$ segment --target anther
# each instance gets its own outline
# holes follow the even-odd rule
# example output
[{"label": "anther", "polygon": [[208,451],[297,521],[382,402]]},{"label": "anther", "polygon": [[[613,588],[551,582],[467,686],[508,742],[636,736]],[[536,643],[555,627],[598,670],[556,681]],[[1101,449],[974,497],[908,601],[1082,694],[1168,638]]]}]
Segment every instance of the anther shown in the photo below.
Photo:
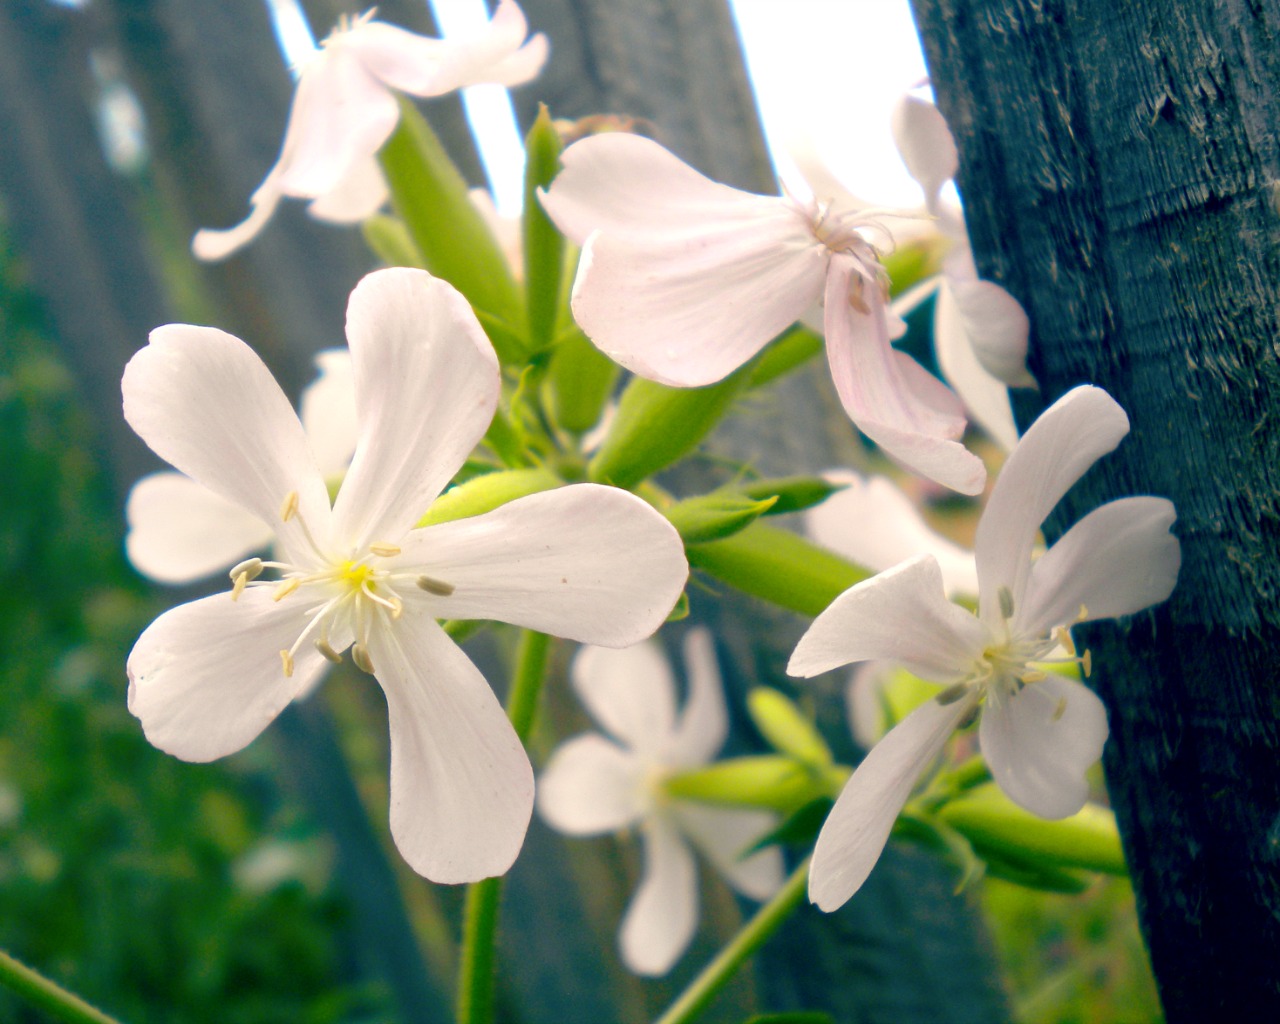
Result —
[{"label": "anther", "polygon": [[1001,586],[998,591],[998,599],[1002,617],[1003,619],[1008,620],[1012,618],[1014,613],[1014,602],[1011,590],[1006,586]]},{"label": "anther", "polygon": [[431,594],[444,597],[452,595],[456,589],[455,585],[423,575],[416,578],[416,584],[420,589]]},{"label": "anther", "polygon": [[1061,697],[1058,702],[1052,715],[1052,721],[1060,721],[1065,713],[1067,706],[1067,701],[1066,697]]},{"label": "anther", "polygon": [[261,559],[256,557],[241,562],[231,569],[229,575],[233,583],[233,588],[230,596],[233,601],[237,600],[245,588],[248,582],[258,577],[263,569],[263,563]]},{"label": "anther", "polygon": [[278,602],[298,589],[302,583],[301,578],[294,577],[282,582],[272,595],[273,601]]},{"label": "anther", "polygon": [[362,671],[370,675],[374,674],[374,670],[372,662],[364,645],[360,643],[354,643],[350,649],[350,651],[353,663]]},{"label": "anther", "polygon": [[935,701],[941,706],[947,706],[956,702],[964,696],[969,687],[967,683],[963,682],[958,682],[946,688],[935,697]]},{"label": "anther", "polygon": [[1054,631],[1053,636],[1057,643],[1072,657],[1076,657],[1076,649],[1070,633],[1066,627],[1059,627]]},{"label": "anther", "polygon": [[1085,604],[1081,603],[1076,621],[1081,623],[1089,618],[1089,612]]},{"label": "anther", "polygon": [[294,660],[292,654],[287,650],[281,650],[280,655],[282,663],[283,673],[285,677],[292,677],[294,669]]},{"label": "anther", "polygon": [[1092,662],[1090,649],[1086,649],[1081,657],[1080,661],[1085,677],[1089,678],[1091,675]]},{"label": "anther", "polygon": [[315,649],[324,657],[333,664],[341,664],[343,660],[342,656],[332,648],[332,646],[325,640],[319,639],[314,642]]},{"label": "anther", "polygon": [[1029,669],[1019,676],[1020,680],[1025,683],[1036,683],[1042,681],[1047,678],[1047,673],[1043,671],[1034,669]]},{"label": "anther", "polygon": [[288,522],[297,513],[299,505],[299,496],[297,491],[291,491],[285,497],[280,510],[280,515],[283,522]]},{"label": "anther", "polygon": [[369,545],[369,552],[380,557],[392,557],[400,554],[402,549],[398,546],[384,543],[374,543]]}]

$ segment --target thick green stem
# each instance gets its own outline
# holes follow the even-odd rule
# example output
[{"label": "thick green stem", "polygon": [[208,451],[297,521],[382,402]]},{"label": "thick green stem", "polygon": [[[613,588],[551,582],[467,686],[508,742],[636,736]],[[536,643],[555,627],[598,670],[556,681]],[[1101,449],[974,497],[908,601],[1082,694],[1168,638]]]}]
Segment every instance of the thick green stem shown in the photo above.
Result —
[{"label": "thick green stem", "polygon": [[742,965],[778,928],[801,903],[806,893],[809,863],[807,858],[792,874],[780,891],[753,916],[732,941],[723,948],[720,952],[654,1024],[687,1024],[700,1014]]},{"label": "thick green stem", "polygon": [[[483,879],[469,886],[465,903],[458,989],[457,1018],[459,1024],[489,1024],[494,1020],[495,956],[497,920],[502,887],[502,877]],[[507,700],[507,712],[516,733],[522,743],[526,742],[532,729],[550,651],[550,637],[530,630],[522,634],[517,653],[516,666]]]},{"label": "thick green stem", "polygon": [[119,1024],[116,1020],[93,1007],[77,996],[14,959],[7,953],[0,951],[0,984],[7,988],[32,1005],[69,1024]]}]

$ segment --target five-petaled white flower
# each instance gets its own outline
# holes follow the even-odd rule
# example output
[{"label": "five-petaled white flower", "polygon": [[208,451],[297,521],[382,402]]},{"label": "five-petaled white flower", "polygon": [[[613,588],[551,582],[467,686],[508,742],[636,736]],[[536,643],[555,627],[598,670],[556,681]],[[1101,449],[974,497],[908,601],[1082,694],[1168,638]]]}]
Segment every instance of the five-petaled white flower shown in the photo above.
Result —
[{"label": "five-petaled white flower", "polygon": [[[275,534],[274,527],[178,472],[160,471],[141,478],[130,491],[125,509],[127,523],[126,552],[135,569],[157,581],[172,584],[189,583],[230,567],[254,552],[267,550]],[[302,393],[299,416],[320,472],[329,481],[339,482],[349,463],[356,443],[354,395],[350,357],[346,350],[334,349],[317,354],[318,376]]]},{"label": "five-petaled white flower", "polygon": [[506,871],[520,849],[533,803],[533,778],[524,750],[484,678],[435,620],[493,618],[583,642],[625,647],[659,627],[684,586],[687,568],[678,534],[653,508],[625,491],[586,484],[535,494],[473,518],[414,529],[415,524],[484,434],[495,411],[500,388],[498,362],[469,305],[452,287],[418,270],[394,269],[370,274],[352,292],[346,324],[354,377],[358,438],[351,466],[332,505],[301,424],[261,360],[240,340],[210,327],[161,326],[126,368],[123,384],[125,418],[154,451],[192,479],[276,528],[274,561],[248,560],[232,569],[233,590],[171,609],[144,631],[128,659],[129,705],[153,745],[189,761],[208,761],[240,750],[349,648],[354,664],[376,675],[387,697],[391,738],[391,828],[398,847],[414,870],[438,882],[470,881]]},{"label": "five-petaled white flower", "polygon": [[279,158],[250,200],[253,211],[245,221],[227,230],[202,229],[193,239],[193,253],[203,260],[223,259],[253,239],[268,222],[281,198],[288,196],[310,200],[309,213],[322,220],[351,224],[372,215],[386,200],[388,190],[375,156],[399,122],[399,105],[392,89],[420,97],[435,97],[473,84],[490,83],[511,86],[528,81],[538,73],[547,57],[547,40],[540,34],[527,39],[527,21],[515,0],[503,0],[485,30],[470,38],[430,39],[373,19],[374,10],[339,25],[302,67]]},{"label": "five-petaled white flower", "polygon": [[692,939],[698,920],[697,870],[688,843],[696,845],[736,889],[753,899],[767,899],[782,885],[783,867],[779,850],[772,846],[741,859],[741,854],[775,824],[774,815],[762,811],[707,806],[673,798],[662,788],[665,777],[710,762],[725,741],[728,724],[712,641],[706,630],[694,629],[686,637],[685,658],[690,691],[682,714],[675,715],[675,685],[669,665],[656,643],[644,643],[625,650],[583,649],[573,663],[572,680],[579,697],[609,736],[591,732],[567,741],[554,752],[539,780],[538,807],[543,818],[556,829],[572,835],[595,835],[638,826],[643,844],[643,879],[627,910],[620,931],[621,953],[628,969],[651,977],[667,973]]},{"label": "five-petaled white flower", "polygon": [[560,230],[583,248],[572,300],[574,315],[592,342],[621,364],[641,376],[678,387],[709,385],[738,368],[818,301],[823,301],[827,357],[841,402],[855,424],[901,464],[963,493],[977,494],[985,482],[984,464],[958,442],[966,422],[957,396],[906,354],[892,348],[886,277],[874,247],[861,230],[876,227],[874,214],[840,213],[815,202],[756,195],[712,182],[650,139],[612,132],[579,141],[564,151],[563,169],[541,200]]},{"label": "five-petaled white flower", "polygon": [[1073,651],[1067,629],[1074,623],[1131,614],[1168,598],[1180,567],[1180,544],[1169,532],[1176,513],[1168,499],[1137,496],[1113,501],[1089,513],[1038,559],[1031,558],[1039,527],[1062,496],[1098,458],[1115,448],[1130,427],[1124,411],[1103,390],[1085,385],[1065,394],[1032,425],[1005,463],[979,524],[975,547],[979,585],[979,614],[947,602],[937,561],[927,553],[849,589],[817,617],[794,651],[787,671],[807,677],[853,662],[892,658],[926,680],[952,685],[904,719],[863,760],[837,800],[818,838],[810,873],[809,898],[825,911],[839,907],[857,891],[878,859],[894,822],[919,777],[940,753],[950,734],[980,708],[979,740],[995,780],[1013,802],[1045,818],[1061,818],[1079,811],[1087,797],[1086,769],[1098,759],[1107,735],[1106,710],[1086,686],[1042,669],[1058,645]]}]

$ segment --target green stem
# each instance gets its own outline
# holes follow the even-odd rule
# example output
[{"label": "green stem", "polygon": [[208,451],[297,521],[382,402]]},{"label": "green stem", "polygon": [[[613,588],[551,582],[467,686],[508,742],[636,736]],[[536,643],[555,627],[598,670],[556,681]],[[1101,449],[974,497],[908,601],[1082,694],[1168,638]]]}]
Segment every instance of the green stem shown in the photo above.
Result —
[{"label": "green stem", "polygon": [[34,1006],[69,1024],[119,1024],[116,1020],[93,1007],[77,996],[13,958],[4,951],[0,951],[0,983]]},{"label": "green stem", "polygon": [[698,1016],[732,977],[738,969],[778,928],[801,903],[806,893],[809,862],[807,858],[792,874],[780,891],[765,904],[686,989],[654,1024],[687,1024]]},{"label": "green stem", "polygon": [[[496,931],[503,878],[493,877],[471,884],[468,888],[464,910],[463,930],[458,989],[457,1018],[459,1024],[489,1024],[493,1021],[496,959]],[[507,712],[516,733],[522,743],[526,742],[532,729],[550,651],[550,639],[547,635],[531,631],[523,631],[517,653],[516,666],[507,700]]]}]

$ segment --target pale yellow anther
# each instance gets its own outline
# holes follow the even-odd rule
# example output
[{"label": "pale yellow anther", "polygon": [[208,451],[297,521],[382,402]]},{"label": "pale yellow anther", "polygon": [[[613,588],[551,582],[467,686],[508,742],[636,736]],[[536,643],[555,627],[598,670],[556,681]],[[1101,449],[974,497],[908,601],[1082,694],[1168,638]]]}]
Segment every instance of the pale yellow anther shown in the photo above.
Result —
[{"label": "pale yellow anther", "polygon": [[1081,658],[1081,663],[1084,674],[1087,679],[1091,676],[1092,663],[1090,650],[1086,649]]},{"label": "pale yellow anther", "polygon": [[355,643],[350,649],[352,660],[357,667],[362,671],[368,674],[374,674],[374,668],[372,662],[364,645],[360,643]]},{"label": "pale yellow anther", "polygon": [[333,664],[341,664],[343,660],[341,655],[333,649],[331,645],[325,640],[319,639],[314,642],[315,649],[324,657]]},{"label": "pale yellow anther", "polygon": [[241,573],[232,577],[233,583],[233,587],[230,596],[232,601],[236,601],[244,590],[249,580],[248,574]]},{"label": "pale yellow anther", "polygon": [[399,596],[394,594],[388,599],[391,615],[393,619],[399,619],[403,612],[403,601]]},{"label": "pale yellow anther", "polygon": [[280,655],[282,663],[283,673],[287,678],[292,677],[294,670],[294,660],[292,654],[287,650],[281,650]]},{"label": "pale yellow anther", "polygon": [[241,562],[232,568],[229,574],[234,586],[230,594],[233,601],[237,600],[245,588],[248,582],[257,578],[263,570],[263,563],[261,559],[255,557]]},{"label": "pale yellow anther", "polygon": [[1058,702],[1053,713],[1052,718],[1054,722],[1061,720],[1065,713],[1067,706],[1067,701],[1066,697],[1061,697]]},{"label": "pale yellow anther", "polygon": [[400,554],[402,549],[398,546],[385,543],[373,543],[368,547],[371,553],[380,557],[393,557]]},{"label": "pale yellow anther", "polygon": [[1082,603],[1080,606],[1076,621],[1081,623],[1089,618],[1089,612],[1086,605]]},{"label": "pale yellow anther", "polygon": [[1069,631],[1064,627],[1058,627],[1054,632],[1054,638],[1063,649],[1073,658],[1076,654],[1076,649],[1072,638]]},{"label": "pale yellow anther", "polygon": [[447,597],[453,594],[456,589],[454,585],[422,574],[417,578],[416,585],[424,591],[437,596]]},{"label": "pale yellow anther", "polygon": [[1047,678],[1047,673],[1043,671],[1034,669],[1029,669],[1020,675],[1020,680],[1025,683],[1036,683],[1042,681]]},{"label": "pale yellow anther", "polygon": [[297,491],[291,491],[285,497],[280,510],[280,515],[283,522],[289,522],[298,511],[299,503],[299,496]]},{"label": "pale yellow anther", "polygon": [[301,584],[301,578],[295,577],[282,582],[272,595],[273,601],[278,602],[298,589]]}]

